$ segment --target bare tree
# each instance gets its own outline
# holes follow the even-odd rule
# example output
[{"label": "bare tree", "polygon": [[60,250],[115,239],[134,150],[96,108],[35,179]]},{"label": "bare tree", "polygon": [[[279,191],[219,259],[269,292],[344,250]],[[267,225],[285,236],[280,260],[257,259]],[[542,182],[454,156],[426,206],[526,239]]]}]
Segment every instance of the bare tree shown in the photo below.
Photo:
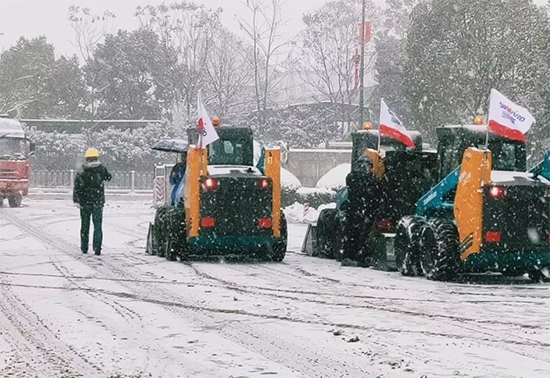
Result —
[{"label": "bare tree", "polygon": [[[94,53],[98,45],[103,42],[106,36],[113,33],[116,27],[112,21],[117,17],[111,12],[106,10],[101,15],[95,14],[88,8],[75,5],[71,5],[68,9],[68,18],[74,33],[74,40],[70,43],[77,48],[83,61],[86,65],[91,63],[94,57]],[[89,86],[90,102],[89,110],[91,123],[93,123],[97,111],[95,95],[98,90],[94,85],[96,77],[89,77],[90,73],[88,70],[86,80]],[[85,132],[89,141],[90,133],[100,124],[97,123]]]},{"label": "bare tree", "polygon": [[238,21],[241,29],[246,35],[252,48],[251,53],[246,55],[248,61],[253,70],[256,106],[261,125],[263,122],[263,112],[267,109],[269,96],[274,89],[278,63],[277,59],[282,49],[288,42],[283,39],[280,33],[280,29],[284,24],[284,20],[282,16],[282,0],[243,0],[243,4],[249,12],[249,18],[240,17]]},{"label": "bare tree", "polygon": [[112,21],[116,16],[109,11],[105,11],[100,15],[92,13],[89,8],[73,5],[68,8],[68,19],[75,33],[74,40],[70,42],[77,48],[84,63],[88,63],[93,57],[94,52],[97,45],[102,42],[107,34],[112,34],[115,28]]},{"label": "bare tree", "polygon": [[136,14],[140,21],[142,27],[154,31],[158,36],[168,55],[165,80],[156,84],[165,86],[166,91],[171,93],[173,105],[176,113],[182,113],[182,106],[187,115],[190,116],[193,108],[194,101],[205,76],[205,68],[209,59],[209,53],[214,43],[215,30],[219,27],[219,16],[221,9],[208,9],[203,6],[199,6],[191,2],[184,1],[167,5],[138,7]]},{"label": "bare tree", "polygon": [[211,47],[209,57],[206,66],[206,86],[209,90],[210,96],[209,102],[213,105],[213,109],[218,112],[218,116],[224,116],[239,109],[246,110],[248,103],[246,100],[246,88],[253,80],[252,70],[248,66],[242,54],[240,54],[242,46],[237,37],[226,29],[221,27],[214,32],[214,42]]},{"label": "bare tree", "polygon": [[[358,85],[359,78],[358,55],[359,50],[358,39],[358,26],[361,20],[361,14],[358,2],[339,0],[330,2],[313,12],[306,14],[303,18],[306,28],[301,34],[298,45],[298,53],[292,64],[299,71],[303,81],[307,83],[318,95],[314,98],[320,102],[330,102],[335,112],[339,113],[338,118],[343,122],[352,124],[352,105],[357,103],[359,90]],[[371,76],[375,60],[374,48],[369,44],[366,51],[365,62],[365,76]],[[369,1],[368,6],[368,19],[375,19],[378,9]]]}]

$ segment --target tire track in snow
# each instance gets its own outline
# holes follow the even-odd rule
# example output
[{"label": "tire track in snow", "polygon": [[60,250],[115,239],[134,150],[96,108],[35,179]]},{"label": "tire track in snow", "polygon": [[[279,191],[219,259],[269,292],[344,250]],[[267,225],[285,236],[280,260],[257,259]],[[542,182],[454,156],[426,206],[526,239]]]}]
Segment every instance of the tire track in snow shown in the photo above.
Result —
[{"label": "tire track in snow", "polygon": [[[0,310],[3,319],[7,319],[9,323],[3,322],[3,336],[8,336],[12,341],[12,347],[25,363],[25,369],[34,360],[39,360],[40,374],[44,373],[44,368],[48,373],[48,377],[56,377],[73,378],[102,377],[101,369],[92,363],[73,349],[61,341],[57,335],[44,323],[42,319],[15,294],[10,289],[8,285],[1,285]],[[24,372],[18,371],[16,377],[24,376]]]},{"label": "tire track in snow", "polygon": [[[163,288],[156,293],[163,297],[169,297],[179,299],[179,302],[161,301],[157,301],[159,305],[168,306],[179,307],[185,302],[185,298],[181,297],[181,294],[176,294]],[[209,309],[205,307],[190,307],[187,303],[183,308],[205,311],[233,314],[248,316],[253,316],[266,317],[266,314],[255,314],[243,312],[239,313],[235,313],[228,310],[212,308],[214,309]],[[106,273],[110,273],[120,277],[120,276],[129,277],[130,275],[117,266],[105,261]],[[316,322],[305,323],[308,324],[316,324],[336,326],[344,328],[348,327],[353,328],[360,329],[361,326],[357,326],[348,324],[340,324]],[[151,288],[148,286],[141,289],[138,291],[145,290],[135,298],[140,300],[151,301],[146,294]],[[268,319],[283,320],[293,322],[304,322],[298,319],[281,317],[268,317]],[[478,339],[474,338],[474,340],[489,342],[501,343],[504,341],[500,338],[497,340],[493,339],[481,338]],[[442,334],[432,334],[435,336],[440,336],[446,338],[452,338],[457,335],[450,335],[446,333]],[[512,340],[506,340],[505,342],[517,345],[526,345],[524,343]],[[37,237],[47,242],[48,236],[46,235],[40,235],[39,231]],[[371,327],[366,327],[367,330],[372,330],[382,332],[384,332],[384,330]],[[143,285],[138,278],[132,281],[139,286]],[[262,333],[261,329],[255,328],[252,333]],[[516,352],[521,355],[526,355],[523,351],[514,351]],[[50,243],[56,243],[59,247],[58,241],[49,240]],[[535,341],[533,342],[539,346],[545,346]],[[531,357],[542,361],[539,357],[531,356]],[[65,246],[70,245],[69,243],[61,242]],[[60,248],[67,251],[73,248]],[[396,332],[396,330],[387,330],[390,332]],[[134,285],[132,288],[136,291],[136,287]],[[432,335],[427,331],[426,335]],[[288,342],[282,340],[283,344]],[[472,339],[469,335],[467,339]],[[200,322],[201,317],[197,318]],[[399,330],[398,332],[403,332],[403,330]],[[32,228],[29,232],[33,232]],[[107,271],[111,269],[111,273]],[[245,330],[243,334],[247,334]],[[73,252],[68,252],[73,255]],[[240,332],[242,337],[243,332]],[[34,233],[36,234],[36,229]],[[153,301],[152,303],[157,303]]]},{"label": "tire track in snow", "polygon": [[[255,352],[259,351],[272,361],[282,364],[304,373],[325,376],[331,376],[352,373],[351,377],[363,377],[373,371],[366,371],[363,363],[355,362],[352,367],[350,361],[341,365],[333,365],[334,357],[344,362],[349,356],[344,355],[338,356],[337,352],[323,350],[314,345],[301,345],[304,341],[299,337],[292,337],[293,342],[290,342],[291,336],[280,337],[271,333],[266,333],[262,325],[241,323],[236,324],[229,329],[224,328],[220,332],[227,339],[249,348]],[[88,261],[74,255],[75,246],[59,238],[51,236],[24,222],[10,213],[9,220],[29,234],[74,257],[102,274],[133,279],[133,285],[122,283],[130,290],[143,300],[153,292],[160,301],[150,300],[150,302],[178,311],[183,311],[181,315],[195,323],[210,326],[218,322],[210,316],[200,312],[247,316],[246,312],[242,313],[235,313],[229,310],[203,308],[199,306],[182,305],[188,298],[155,285],[155,290],[149,285],[143,285],[125,269],[105,260],[100,264],[92,264]],[[259,318],[275,320],[286,320],[284,319],[266,317],[260,314]],[[258,340],[257,334],[262,334],[263,340]],[[170,305],[178,302],[179,305]]]}]

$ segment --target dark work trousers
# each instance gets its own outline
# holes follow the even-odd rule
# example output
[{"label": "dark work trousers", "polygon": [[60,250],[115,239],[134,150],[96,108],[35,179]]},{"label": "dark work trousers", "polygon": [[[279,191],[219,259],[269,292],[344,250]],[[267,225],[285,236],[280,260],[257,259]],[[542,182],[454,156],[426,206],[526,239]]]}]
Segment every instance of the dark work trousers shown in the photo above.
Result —
[{"label": "dark work trousers", "polygon": [[96,253],[101,251],[103,235],[102,230],[103,205],[96,204],[94,205],[84,205],[80,207],[81,221],[81,251],[87,254],[89,243],[90,223],[90,217],[92,220],[94,225],[93,242],[93,249]]},{"label": "dark work trousers", "polygon": [[366,240],[373,223],[365,219],[357,213],[354,213],[351,217],[347,217],[344,228],[343,249],[343,259],[349,259],[355,261],[364,260],[367,253]]}]

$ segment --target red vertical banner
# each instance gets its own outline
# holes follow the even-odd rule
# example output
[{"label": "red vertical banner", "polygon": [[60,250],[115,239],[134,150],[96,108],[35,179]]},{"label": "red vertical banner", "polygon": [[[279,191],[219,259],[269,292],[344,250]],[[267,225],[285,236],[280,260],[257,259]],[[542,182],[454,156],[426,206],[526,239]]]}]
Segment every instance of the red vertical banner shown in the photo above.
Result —
[{"label": "red vertical banner", "polygon": [[368,21],[370,22],[365,22],[364,24],[360,23],[358,25],[359,44],[365,44],[371,42],[372,36],[372,22]]}]

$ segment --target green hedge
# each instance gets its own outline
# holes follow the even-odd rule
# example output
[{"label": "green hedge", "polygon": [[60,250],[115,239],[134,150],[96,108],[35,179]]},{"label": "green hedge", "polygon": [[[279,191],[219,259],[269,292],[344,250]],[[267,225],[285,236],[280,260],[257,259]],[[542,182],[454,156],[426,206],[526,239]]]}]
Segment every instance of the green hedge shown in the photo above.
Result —
[{"label": "green hedge", "polygon": [[317,208],[324,205],[332,203],[336,201],[336,192],[318,192],[314,191],[306,193],[300,193],[298,189],[283,187],[282,190],[282,204],[283,208],[295,204],[293,203],[298,203],[302,204],[309,203],[309,206],[313,208]]}]

